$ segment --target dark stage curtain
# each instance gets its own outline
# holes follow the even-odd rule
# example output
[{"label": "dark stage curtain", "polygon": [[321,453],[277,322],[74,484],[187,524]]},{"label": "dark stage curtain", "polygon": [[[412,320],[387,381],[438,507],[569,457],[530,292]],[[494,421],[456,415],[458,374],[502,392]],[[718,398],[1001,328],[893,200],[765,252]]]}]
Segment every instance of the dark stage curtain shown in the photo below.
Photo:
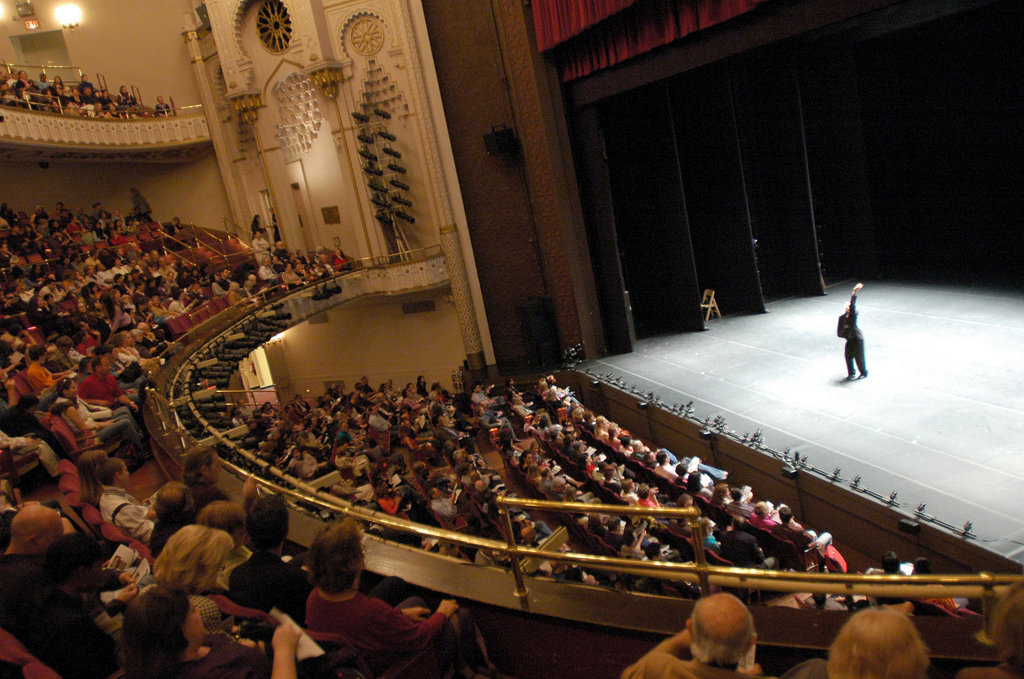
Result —
[{"label": "dark stage curtain", "polygon": [[533,0],[533,11],[539,50],[544,51],[558,46],[554,56],[563,80],[568,81],[584,76],[596,70],[610,66],[752,10],[768,0],[624,0],[587,0],[583,2],[567,2],[563,0]]}]

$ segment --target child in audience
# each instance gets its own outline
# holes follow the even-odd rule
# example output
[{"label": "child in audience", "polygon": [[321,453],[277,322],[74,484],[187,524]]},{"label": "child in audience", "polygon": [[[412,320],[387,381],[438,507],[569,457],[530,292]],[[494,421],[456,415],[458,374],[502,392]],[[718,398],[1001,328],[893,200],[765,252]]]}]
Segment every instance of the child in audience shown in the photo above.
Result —
[{"label": "child in audience", "polygon": [[124,490],[131,479],[124,461],[117,458],[109,458],[100,462],[96,467],[96,475],[103,488],[99,506],[103,520],[112,523],[124,533],[139,540],[144,543],[148,543],[153,530],[155,514],[149,506],[139,501]]}]

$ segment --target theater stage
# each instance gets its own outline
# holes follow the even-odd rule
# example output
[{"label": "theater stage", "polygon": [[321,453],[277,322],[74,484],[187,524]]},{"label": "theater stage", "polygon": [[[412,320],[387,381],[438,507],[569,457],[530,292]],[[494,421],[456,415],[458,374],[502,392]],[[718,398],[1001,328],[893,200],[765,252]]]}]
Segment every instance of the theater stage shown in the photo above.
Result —
[{"label": "theater stage", "polygon": [[911,516],[922,501],[927,513],[958,528],[969,520],[981,546],[1024,564],[1024,318],[1024,295],[1010,291],[925,284],[868,281],[858,298],[859,323],[864,335],[869,378],[847,382],[843,353],[844,341],[835,336],[837,322],[853,283],[831,285],[828,296],[779,300],[768,304],[768,314],[711,319],[707,331],[639,340],[633,353],[584,362],[578,369],[614,374],[646,391],[652,389],[666,404],[694,401],[695,417],[723,415],[730,429],[741,434],[762,428],[765,446],[780,451],[791,447],[827,473],[839,466],[845,479],[861,475],[861,485],[887,497],[897,490],[899,510]]}]

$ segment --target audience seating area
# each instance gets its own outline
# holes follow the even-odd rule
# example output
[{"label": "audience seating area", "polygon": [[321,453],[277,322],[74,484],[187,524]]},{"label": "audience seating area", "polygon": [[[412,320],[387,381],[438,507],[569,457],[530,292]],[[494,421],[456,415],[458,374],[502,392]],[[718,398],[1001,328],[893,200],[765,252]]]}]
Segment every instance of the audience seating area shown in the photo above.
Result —
[{"label": "audience seating area", "polygon": [[4,78],[0,81],[0,105],[43,112],[74,116],[129,119],[158,117],[176,115],[174,108],[159,95],[152,106],[142,106],[139,91],[135,86],[121,85],[116,93],[111,93],[107,88],[106,79],[97,74],[97,84],[93,84],[83,72],[78,71],[78,80],[65,82],[60,75],[49,76],[43,66],[30,68],[38,77],[31,79],[28,72],[8,64],[3,64],[0,73]]},{"label": "audience seating area", "polygon": [[[390,380],[374,388],[365,377],[347,392],[333,387],[314,399],[297,398],[282,404],[229,403],[221,394],[195,405],[205,422],[222,429],[245,428],[239,444],[266,463],[357,505],[451,530],[504,540],[495,500],[500,494],[624,506],[697,506],[709,533],[702,544],[710,564],[797,570],[845,571],[845,562],[827,533],[816,533],[796,524],[785,506],[775,507],[727,471],[650,446],[583,405],[550,376],[523,390],[510,379],[501,391],[476,383],[471,393],[451,392],[422,378],[396,389]],[[0,258],[4,258],[4,322],[0,345],[10,411],[24,410],[30,422],[38,400],[61,404],[67,395],[55,392],[60,374],[82,388],[91,371],[115,369],[120,396],[109,406],[129,419],[162,350],[171,342],[232,305],[266,291],[278,292],[337,273],[349,266],[341,252],[295,253],[269,245],[257,231],[252,255],[229,259],[193,228],[156,224],[140,213],[127,220],[94,204],[91,214],[59,205],[52,216],[40,207],[31,215],[0,206]],[[216,635],[227,618],[271,625],[264,611],[241,605],[198,574],[161,567],[178,557],[173,530],[166,530],[158,547],[147,544],[160,528],[193,528],[194,520],[211,532],[195,550],[233,541],[234,547],[211,555],[219,577],[248,558],[244,530],[218,524],[217,513],[192,513],[187,498],[248,518],[254,495],[239,509],[215,485],[219,463],[210,451],[190,451],[183,485],[172,481],[159,490],[149,531],[138,530],[150,517],[125,518],[143,503],[128,496],[116,506],[84,502],[82,488],[102,482],[104,496],[121,493],[128,467],[140,461],[120,436],[101,448],[97,430],[74,431],[59,406],[38,417],[39,431],[52,436],[53,448],[63,459],[57,464],[59,508],[72,529],[101,545],[106,556],[121,545],[132,550],[163,587],[169,571],[203,611],[205,631]],[[598,519],[519,512],[514,515],[514,539],[522,544],[650,560],[691,561],[696,549],[688,523],[646,521],[623,522],[611,513]],[[538,576],[690,599],[696,594],[687,584],[538,563]],[[233,364],[267,336],[289,325],[289,317],[272,309],[254,317],[247,338],[219,344],[221,364],[195,370],[194,379],[226,388]],[[22,668],[23,676],[58,676],[29,651],[36,639],[20,629],[0,630],[0,661]],[[0,477],[11,491],[41,467],[38,452],[16,453],[12,445],[0,450]],[[500,565],[491,554],[391,532],[386,537],[481,564]],[[975,616],[961,601],[889,601],[918,615]],[[321,637],[352,677],[373,677],[363,657],[344,640]],[[413,655],[376,676],[439,675],[430,658]],[[188,405],[176,405],[179,421],[199,438],[206,429]],[[886,573],[900,569],[900,558],[888,554],[880,564]],[[851,610],[871,602],[847,596],[840,603]],[[0,428],[26,419],[0,414]],[[10,609],[0,623],[10,625]]]}]

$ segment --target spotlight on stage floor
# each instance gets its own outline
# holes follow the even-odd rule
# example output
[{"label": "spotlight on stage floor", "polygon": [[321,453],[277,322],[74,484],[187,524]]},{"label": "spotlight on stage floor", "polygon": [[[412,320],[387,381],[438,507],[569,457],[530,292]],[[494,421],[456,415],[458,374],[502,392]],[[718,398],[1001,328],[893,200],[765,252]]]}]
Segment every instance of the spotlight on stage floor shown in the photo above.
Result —
[{"label": "spotlight on stage floor", "polygon": [[906,518],[901,518],[898,522],[898,529],[902,532],[912,535],[916,535],[920,533],[922,527],[920,523]]}]

